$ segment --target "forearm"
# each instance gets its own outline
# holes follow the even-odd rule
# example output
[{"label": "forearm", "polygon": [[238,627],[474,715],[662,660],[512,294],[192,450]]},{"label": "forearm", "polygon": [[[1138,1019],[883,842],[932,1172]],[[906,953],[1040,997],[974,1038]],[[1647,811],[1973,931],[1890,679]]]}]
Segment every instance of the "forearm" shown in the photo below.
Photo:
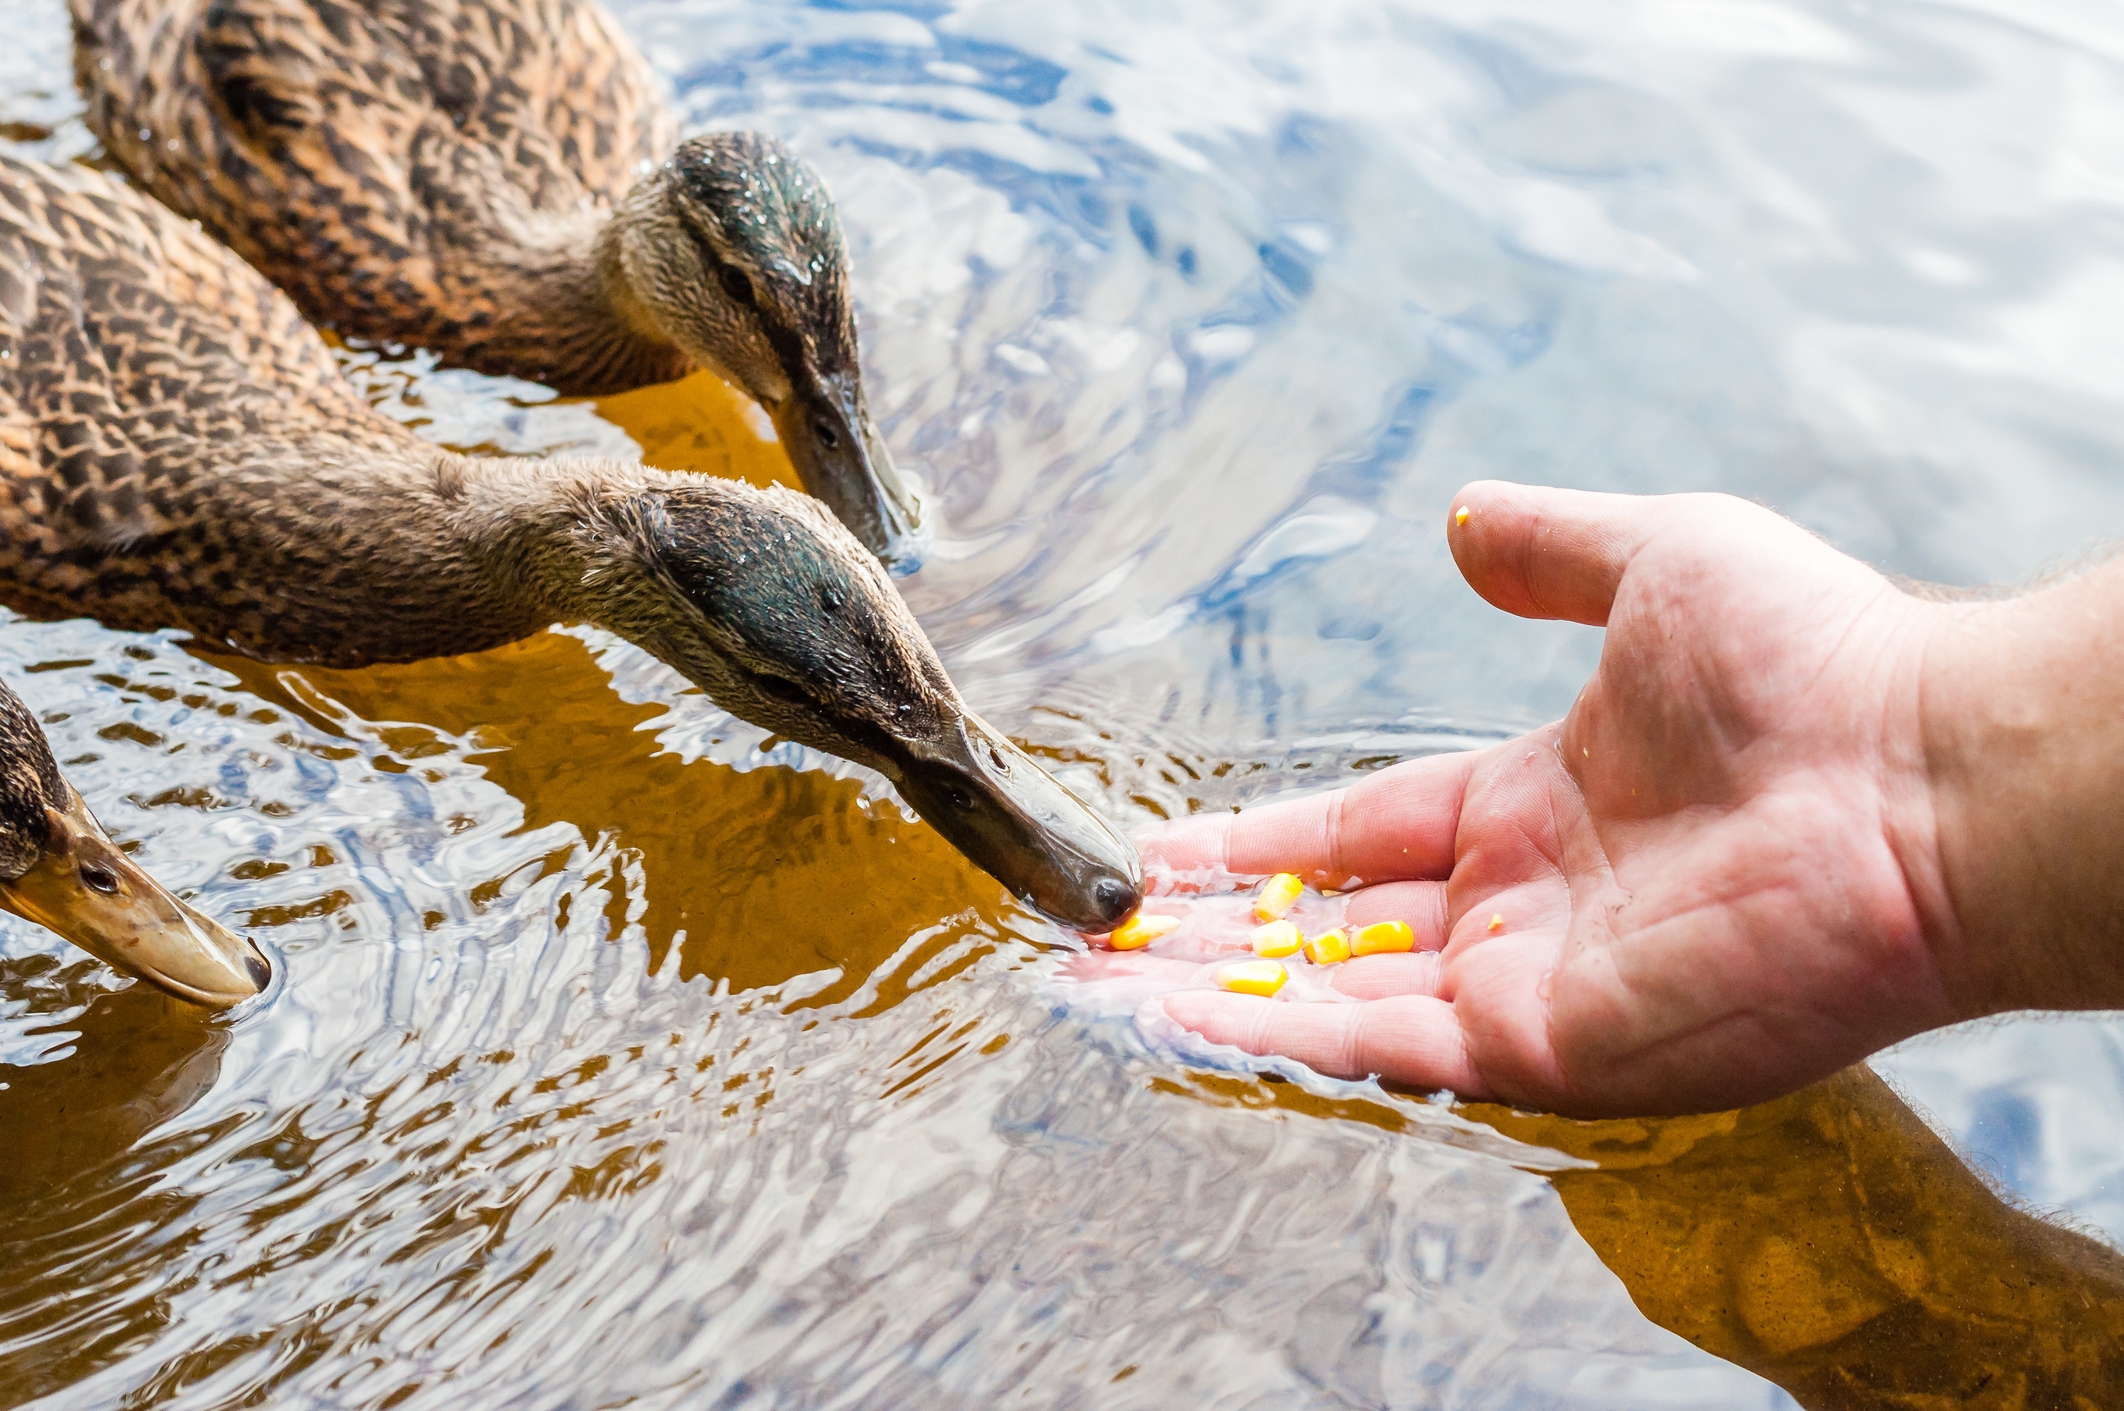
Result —
[{"label": "forearm", "polygon": [[1926,643],[1920,706],[1922,748],[1931,790],[1937,886],[1947,906],[1930,927],[1965,1010],[1975,1014],[2021,1008],[2124,1008],[2124,560],[2010,601],[1942,606]]}]

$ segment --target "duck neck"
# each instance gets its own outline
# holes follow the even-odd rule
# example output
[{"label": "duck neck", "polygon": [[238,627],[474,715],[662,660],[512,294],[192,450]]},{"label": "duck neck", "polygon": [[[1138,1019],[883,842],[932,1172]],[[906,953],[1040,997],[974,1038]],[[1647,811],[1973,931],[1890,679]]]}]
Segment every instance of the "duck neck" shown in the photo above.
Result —
[{"label": "duck neck", "polygon": [[691,359],[658,330],[627,285],[618,257],[619,227],[626,219],[624,204],[595,228],[574,228],[547,244],[523,239],[512,252],[511,280],[520,303],[466,346],[463,360],[480,371],[536,377],[564,395],[602,396],[680,377],[692,369]]},{"label": "duck neck", "polygon": [[629,635],[627,606],[644,587],[620,534],[630,504],[675,480],[672,475],[636,464],[568,457],[512,458],[449,455],[439,462],[436,480],[450,549],[477,567],[490,594],[517,607],[516,619],[530,630],[557,621],[585,622]]},{"label": "duck neck", "polygon": [[115,627],[177,626],[253,657],[351,667],[482,651],[524,638],[557,621],[592,622],[629,636],[626,587],[639,595],[651,582],[637,571],[629,583],[613,583],[615,534],[631,503],[679,478],[635,464],[572,457],[522,458],[467,456],[422,443],[394,428],[377,442],[350,447],[335,437],[316,437],[216,482],[220,494],[208,505],[222,556],[196,570],[172,598],[145,606],[132,600],[86,602],[0,586],[0,599],[44,616],[90,609]]},{"label": "duck neck", "polygon": [[651,232],[666,204],[663,187],[669,175],[660,167],[642,176],[614,208],[597,233],[591,256],[598,292],[610,326],[645,344],[678,350],[664,332],[650,304],[641,295],[629,273],[629,264],[642,265],[641,252],[652,240]]}]

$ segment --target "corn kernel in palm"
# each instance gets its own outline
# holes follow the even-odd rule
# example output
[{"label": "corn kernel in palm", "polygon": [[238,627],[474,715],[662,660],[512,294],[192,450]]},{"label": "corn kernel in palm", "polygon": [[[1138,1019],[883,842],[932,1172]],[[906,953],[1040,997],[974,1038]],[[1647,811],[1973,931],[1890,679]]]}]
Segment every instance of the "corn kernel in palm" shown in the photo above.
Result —
[{"label": "corn kernel in palm", "polygon": [[1175,929],[1181,924],[1181,918],[1173,916],[1139,914],[1108,935],[1108,944],[1113,950],[1124,951],[1142,948]]},{"label": "corn kernel in palm", "polygon": [[1351,938],[1350,950],[1353,956],[1365,956],[1374,954],[1407,952],[1413,949],[1413,929],[1406,921],[1391,920],[1371,924],[1358,929]]},{"label": "corn kernel in palm", "polygon": [[1296,924],[1284,919],[1276,919],[1254,928],[1249,938],[1252,950],[1259,956],[1278,959],[1295,954],[1301,949],[1304,940]]},{"label": "corn kernel in palm", "polygon": [[1295,875],[1286,872],[1274,875],[1265,882],[1255,900],[1253,914],[1258,922],[1265,923],[1281,919],[1303,893],[1303,884]]},{"label": "corn kernel in palm", "polygon": [[1217,972],[1216,980],[1220,987],[1231,992],[1272,998],[1282,987],[1288,976],[1286,969],[1279,961],[1272,959],[1258,959],[1240,962],[1227,966]]},{"label": "corn kernel in palm", "polygon": [[1304,941],[1304,951],[1308,960],[1320,965],[1336,964],[1348,960],[1351,955],[1349,939],[1343,928],[1334,928]]}]

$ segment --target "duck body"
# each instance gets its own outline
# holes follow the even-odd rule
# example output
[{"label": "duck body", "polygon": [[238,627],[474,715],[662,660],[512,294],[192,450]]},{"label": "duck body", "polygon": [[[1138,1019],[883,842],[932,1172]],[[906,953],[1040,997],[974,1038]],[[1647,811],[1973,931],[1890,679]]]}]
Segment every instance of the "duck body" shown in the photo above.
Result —
[{"label": "duck body", "polygon": [[646,62],[597,5],[577,0],[73,0],[77,74],[92,125],[112,156],[151,194],[202,225],[280,286],[313,321],[354,337],[420,345],[482,372],[528,376],[570,393],[606,393],[683,375],[691,360],[672,343],[633,329],[610,306],[596,273],[596,236],[635,181],[670,154],[678,134]]},{"label": "duck body", "polygon": [[864,401],[844,244],[833,202],[815,172],[771,137],[717,133],[681,142],[646,61],[593,0],[72,0],[76,68],[92,127],[135,183],[231,247],[285,291],[310,320],[351,337],[425,347],[458,366],[534,379],[567,393],[599,394],[671,379],[698,365],[719,371],[768,410],[802,480],[878,555],[908,565],[920,516]]},{"label": "duck body", "polygon": [[90,615],[118,629],[182,628],[203,641],[263,659],[352,666],[485,650],[563,620],[600,624],[655,653],[733,713],[771,731],[878,768],[939,831],[1012,890],[1062,921],[1103,931],[1135,909],[1142,882],[1134,850],[965,705],[877,559],[806,495],[600,459],[467,457],[425,442],[368,406],[290,301],[228,249],[124,184],[84,168],[56,168],[0,156],[0,602],[34,618]]},{"label": "duck body", "polygon": [[97,174],[0,158],[0,599],[40,619],[86,615],[123,630],[181,627],[208,642],[270,658],[342,665],[477,650],[533,631],[536,616],[440,544],[442,454],[368,408],[290,302],[201,232]]}]

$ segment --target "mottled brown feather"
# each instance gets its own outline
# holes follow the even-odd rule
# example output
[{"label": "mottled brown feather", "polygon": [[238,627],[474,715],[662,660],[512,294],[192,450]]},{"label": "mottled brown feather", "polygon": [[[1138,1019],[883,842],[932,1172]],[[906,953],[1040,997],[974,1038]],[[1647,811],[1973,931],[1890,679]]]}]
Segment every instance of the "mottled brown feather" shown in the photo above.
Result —
[{"label": "mottled brown feather", "polygon": [[533,377],[570,390],[598,391],[672,378],[690,365],[678,348],[615,317],[596,274],[595,241],[616,203],[674,147],[677,128],[645,60],[600,7],[588,0],[73,0],[77,71],[93,129],[140,186],[225,241],[287,292],[312,320],[352,336],[422,345],[479,370]]},{"label": "mottled brown feather", "polygon": [[[90,614],[117,628],[183,627],[246,651],[325,661],[378,654],[364,641],[349,577],[389,572],[396,527],[373,515],[347,514],[351,501],[411,492],[431,459],[414,439],[365,406],[291,303],[224,248],[117,183],[84,169],[53,169],[0,157],[0,285],[11,291],[0,319],[0,599],[34,617]],[[404,632],[434,633],[439,647],[461,636],[450,610]]]},{"label": "mottled brown feather", "polygon": [[68,790],[40,725],[21,698],[6,683],[0,681],[0,883],[18,878],[36,862],[46,846],[50,830],[49,811],[66,807]]}]

